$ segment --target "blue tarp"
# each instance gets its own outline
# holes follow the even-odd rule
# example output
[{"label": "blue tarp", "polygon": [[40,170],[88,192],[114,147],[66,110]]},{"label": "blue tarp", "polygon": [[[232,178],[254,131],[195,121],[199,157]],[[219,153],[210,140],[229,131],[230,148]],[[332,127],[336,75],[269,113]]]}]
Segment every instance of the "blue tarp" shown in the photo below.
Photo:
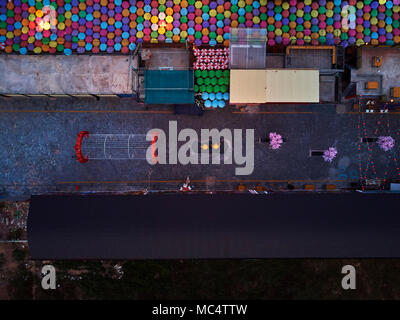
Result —
[{"label": "blue tarp", "polygon": [[194,97],[194,74],[193,70],[145,70],[145,104],[193,104],[195,100]]}]

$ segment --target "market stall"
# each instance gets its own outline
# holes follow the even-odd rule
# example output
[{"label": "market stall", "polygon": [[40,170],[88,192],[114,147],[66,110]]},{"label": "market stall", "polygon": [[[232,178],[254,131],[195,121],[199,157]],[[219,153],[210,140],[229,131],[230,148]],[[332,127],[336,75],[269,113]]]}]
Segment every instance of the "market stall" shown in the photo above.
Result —
[{"label": "market stall", "polygon": [[319,70],[303,69],[268,69],[266,70],[231,70],[230,75],[230,104],[236,104],[283,103],[319,103]]},{"label": "market stall", "polygon": [[145,90],[145,104],[194,104],[194,75],[193,70],[144,70]]}]

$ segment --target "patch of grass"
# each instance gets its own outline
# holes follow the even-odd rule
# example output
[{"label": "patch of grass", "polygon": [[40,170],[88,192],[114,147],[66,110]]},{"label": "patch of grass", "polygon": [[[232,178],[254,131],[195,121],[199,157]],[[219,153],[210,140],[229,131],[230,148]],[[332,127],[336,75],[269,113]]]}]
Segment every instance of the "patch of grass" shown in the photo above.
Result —
[{"label": "patch of grass", "polygon": [[0,270],[2,270],[2,268],[6,261],[5,260],[4,254],[2,252],[0,255]]},{"label": "patch of grass", "polygon": [[12,254],[14,259],[18,261],[24,261],[27,257],[28,253],[27,250],[19,249],[21,248],[17,248],[13,250]]},{"label": "patch of grass", "polygon": [[24,300],[31,300],[33,297],[32,290],[34,283],[34,277],[32,273],[28,270],[27,270],[23,264],[19,264],[17,271],[13,275],[11,279],[8,284],[8,288],[12,295],[13,299]]},{"label": "patch of grass", "polygon": [[[75,298],[90,299],[215,299],[287,299],[291,300],[314,299],[400,299],[400,259],[365,259],[361,260],[349,259],[251,259],[247,260],[160,260],[118,261],[124,273],[122,279],[116,279],[113,267],[117,261],[54,261],[57,273],[57,284],[61,285],[55,290],[43,291],[40,286],[40,276],[36,283],[35,297],[39,299],[71,299]],[[346,263],[356,267],[357,290],[342,290],[341,285],[342,276],[341,269]],[[88,271],[80,274],[82,280],[73,280],[66,276],[75,270]],[[27,276],[20,269],[18,276]],[[20,290],[19,295],[24,295]]]},{"label": "patch of grass", "polygon": [[[311,259],[307,260],[279,259],[262,259],[258,260],[228,260],[140,261],[128,261],[123,264],[124,277],[120,280],[114,280],[98,274],[94,276],[88,276],[83,283],[83,296],[90,299],[242,299],[386,299],[398,297],[400,292],[400,279],[397,272],[400,261],[375,260],[327,260]],[[355,265],[357,272],[357,290],[342,290],[341,285],[341,268],[347,264]]]},{"label": "patch of grass", "polygon": [[7,236],[7,240],[19,240],[21,239],[22,231],[21,229],[17,229],[13,231],[12,232],[11,230]]}]

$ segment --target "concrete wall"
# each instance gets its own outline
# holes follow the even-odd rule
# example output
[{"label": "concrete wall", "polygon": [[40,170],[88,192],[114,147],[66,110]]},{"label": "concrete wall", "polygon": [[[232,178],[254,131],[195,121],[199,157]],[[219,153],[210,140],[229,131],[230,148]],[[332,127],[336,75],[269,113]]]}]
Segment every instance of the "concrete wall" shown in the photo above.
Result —
[{"label": "concrete wall", "polygon": [[[361,68],[357,70],[353,69],[351,75],[351,79],[353,82],[357,82],[357,93],[364,95],[377,95],[381,94],[388,95],[391,87],[400,87],[400,48],[382,47],[363,47],[361,54]],[[381,89],[372,90],[365,89],[365,83],[368,81],[376,81],[380,82]],[[372,61],[374,56],[382,56],[383,62],[382,67],[378,68],[372,66]]]},{"label": "concrete wall", "polygon": [[131,81],[129,74],[129,57],[125,56],[103,55],[90,56],[76,55],[71,56],[57,55],[26,56],[12,55],[0,55],[0,93],[41,94],[132,94]]}]

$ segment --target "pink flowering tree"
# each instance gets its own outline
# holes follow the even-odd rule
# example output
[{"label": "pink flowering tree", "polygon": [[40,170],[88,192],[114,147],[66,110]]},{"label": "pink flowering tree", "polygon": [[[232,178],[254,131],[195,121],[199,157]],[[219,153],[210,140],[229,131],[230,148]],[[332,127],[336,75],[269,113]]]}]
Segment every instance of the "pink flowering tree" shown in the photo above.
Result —
[{"label": "pink flowering tree", "polygon": [[270,148],[274,150],[276,150],[280,148],[283,142],[283,139],[281,135],[276,133],[277,132],[273,132],[269,133],[270,144]]},{"label": "pink flowering tree", "polygon": [[336,157],[337,153],[337,149],[333,147],[330,147],[330,148],[324,151],[323,157],[324,161],[328,162],[332,162],[332,160]]},{"label": "pink flowering tree", "polygon": [[395,140],[390,136],[380,136],[377,142],[380,148],[384,150],[386,152],[390,150],[394,147],[395,143]]}]

